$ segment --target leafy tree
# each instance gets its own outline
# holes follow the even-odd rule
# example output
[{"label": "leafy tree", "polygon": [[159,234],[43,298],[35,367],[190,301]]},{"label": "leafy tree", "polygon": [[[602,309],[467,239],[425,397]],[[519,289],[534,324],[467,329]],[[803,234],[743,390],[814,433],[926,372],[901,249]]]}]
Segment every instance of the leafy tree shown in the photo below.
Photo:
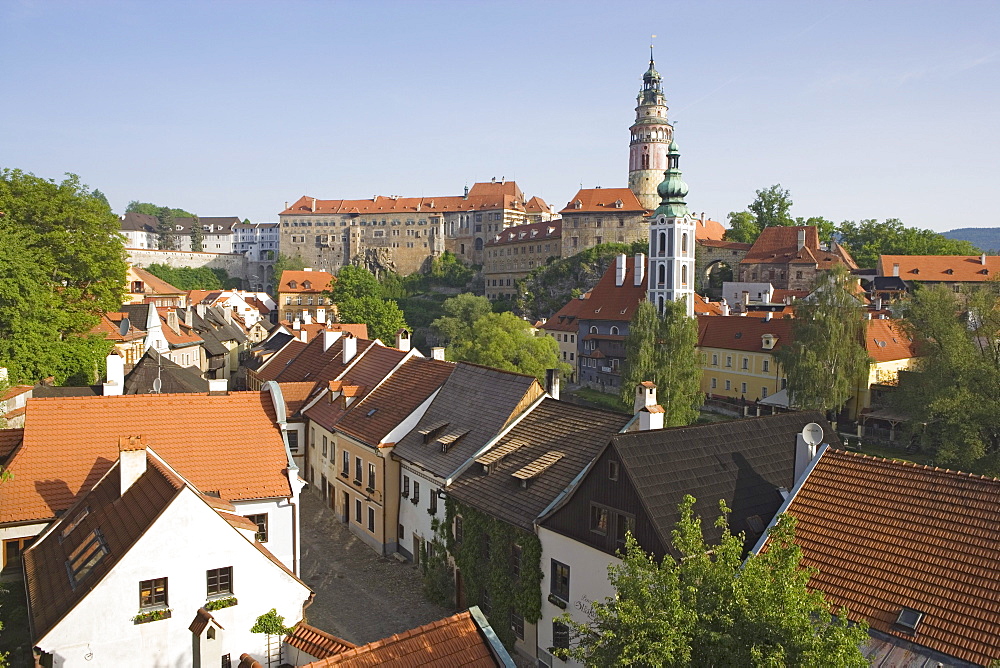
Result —
[{"label": "leafy tree", "polygon": [[732,212],[728,213],[729,228],[725,233],[725,240],[730,241],[744,243],[753,243],[761,233],[761,229],[752,213],[748,211]]},{"label": "leafy tree", "polygon": [[157,221],[158,248],[161,250],[175,250],[174,227],[174,217],[170,209],[166,207],[162,207],[156,212]]},{"label": "leafy tree", "polygon": [[697,320],[686,317],[684,302],[669,302],[665,304],[663,317],[659,316],[654,305],[643,301],[638,307],[629,326],[629,332],[625,340],[626,360],[621,379],[621,401],[628,407],[633,406],[636,384],[649,380],[657,385],[657,397],[665,412],[664,426],[681,426],[691,424],[697,420],[703,397],[700,389],[701,373],[697,349]]},{"label": "leafy tree", "polygon": [[31,382],[52,374],[60,384],[70,379],[93,383],[96,366],[107,352],[107,342],[101,337],[85,336],[105,312],[121,308],[127,266],[119,222],[108,206],[70,173],[60,184],[17,170],[0,170],[0,357],[0,366],[8,367],[12,382]]},{"label": "leafy tree", "polygon": [[[134,200],[129,202],[126,208],[126,213],[139,213],[148,215],[157,216],[163,207],[155,204],[147,203],[142,203]],[[172,216],[176,218],[194,217],[194,214],[179,208],[169,208]]]},{"label": "leafy tree", "polygon": [[473,269],[459,260],[451,251],[446,251],[441,255],[432,259],[429,275],[436,282],[451,287],[465,287],[473,278],[475,273]]},{"label": "leafy tree", "polygon": [[396,334],[400,328],[409,329],[402,312],[394,301],[381,299],[375,296],[364,296],[360,297],[351,297],[337,303],[339,321],[343,323],[363,323],[367,325],[369,339],[378,339],[389,345],[394,345]]},{"label": "leafy tree", "polygon": [[877,265],[880,255],[978,255],[981,251],[970,242],[958,239],[949,239],[934,231],[925,229],[908,228],[898,219],[893,218],[880,222],[875,219],[864,219],[857,223],[853,221],[843,221],[838,230],[840,243],[849,250],[859,266],[872,268]]},{"label": "leafy tree", "polygon": [[511,313],[494,313],[490,311],[471,322],[468,327],[455,333],[446,349],[446,358],[453,361],[465,361],[495,368],[534,376],[544,383],[546,369],[556,368],[566,375],[571,369],[568,365],[559,361],[558,343],[550,337],[533,334],[529,324]]},{"label": "leafy tree", "polygon": [[467,340],[471,338],[472,326],[474,322],[492,312],[492,306],[487,298],[466,293],[447,299],[443,304],[442,308],[444,315],[433,322],[431,326],[433,331],[437,334],[441,342],[446,344],[454,340]]},{"label": "leafy tree", "polygon": [[276,296],[278,283],[283,272],[287,270],[292,271],[304,270],[305,266],[304,260],[299,256],[290,256],[279,253],[273,265],[273,279],[271,287],[272,294]]},{"label": "leafy tree", "polygon": [[792,322],[792,342],[782,347],[775,356],[787,375],[790,402],[801,409],[828,411],[837,411],[866,384],[870,361],[865,347],[866,325],[863,305],[853,292],[856,282],[843,266],[838,266],[829,272],[818,277],[812,293],[807,299],[797,302],[796,315]]},{"label": "leafy tree", "polygon": [[817,228],[818,235],[821,240],[825,242],[829,242],[833,239],[837,229],[837,225],[832,221],[820,216],[807,218],[797,217],[793,225],[800,226],[813,226]]},{"label": "leafy tree", "polygon": [[96,188],[91,192],[91,196],[96,200],[106,206],[107,206],[110,211],[110,204],[103,192]]},{"label": "leafy tree", "polygon": [[201,252],[203,249],[203,230],[199,218],[194,215],[191,228],[191,250],[194,252]]},{"label": "leafy tree", "polygon": [[294,632],[294,627],[284,627],[284,616],[277,614],[276,609],[272,609],[258,617],[250,630],[253,633],[264,633],[268,635],[268,645],[269,649],[267,658],[269,668],[272,663],[272,658],[270,649],[271,645],[271,636],[277,636],[282,637]]},{"label": "leafy tree", "polygon": [[181,290],[218,290],[226,288],[226,283],[233,281],[223,269],[210,269],[206,267],[193,268],[187,267],[172,267],[158,263],[154,263],[145,268],[149,272]]},{"label": "leafy tree", "polygon": [[932,451],[938,465],[994,476],[1000,475],[1000,345],[996,335],[1000,327],[1000,285],[990,282],[959,299],[944,286],[920,287],[904,307],[904,321],[917,346],[920,357],[916,373],[902,376],[892,402],[902,413],[911,417],[908,428],[913,438]]},{"label": "leafy tree", "polygon": [[592,604],[589,622],[581,623],[566,614],[558,620],[570,627],[571,648],[554,650],[557,655],[600,667],[615,665],[682,667],[695,666],[790,666],[813,667],[838,666],[863,668],[869,665],[859,647],[868,640],[866,623],[849,624],[846,610],[832,611],[820,592],[807,588],[814,571],[801,566],[801,551],[794,543],[794,518],[783,514],[770,532],[768,550],[743,560],[743,536],[730,533],[727,520],[729,509],[720,501],[721,514],[716,524],[724,530],[719,546],[706,544],[700,520],[692,511],[695,499],[688,494],[680,506],[681,517],[673,533],[672,546],[678,558],[668,555],[659,564],[642,550],[629,532],[622,564],[609,566],[609,577],[617,595]]},{"label": "leafy tree", "polygon": [[779,183],[766,188],[757,190],[755,200],[748,205],[748,210],[741,212],[729,212],[728,217],[730,228],[725,235],[725,240],[746,243],[753,243],[765,228],[776,226],[812,225],[817,227],[820,239],[825,242],[829,242],[837,228],[833,222],[821,217],[793,218],[789,212],[793,203],[789,190],[781,188]]},{"label": "leafy tree", "polygon": [[337,279],[332,289],[328,294],[334,303],[340,303],[347,300],[370,296],[379,299],[383,298],[381,285],[374,275],[364,267],[352,265],[343,265],[337,274]]}]

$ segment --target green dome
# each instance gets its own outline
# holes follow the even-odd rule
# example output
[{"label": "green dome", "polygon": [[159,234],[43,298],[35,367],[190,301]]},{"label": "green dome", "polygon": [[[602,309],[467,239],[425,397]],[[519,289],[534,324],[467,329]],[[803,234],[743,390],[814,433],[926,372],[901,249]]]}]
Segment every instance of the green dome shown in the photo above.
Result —
[{"label": "green dome", "polygon": [[668,168],[664,173],[664,180],[657,186],[657,192],[661,199],[661,203],[653,215],[664,215],[668,217],[681,217],[687,214],[688,210],[684,199],[688,192],[688,185],[682,180],[679,168],[679,150],[675,141],[671,141],[668,151]]}]

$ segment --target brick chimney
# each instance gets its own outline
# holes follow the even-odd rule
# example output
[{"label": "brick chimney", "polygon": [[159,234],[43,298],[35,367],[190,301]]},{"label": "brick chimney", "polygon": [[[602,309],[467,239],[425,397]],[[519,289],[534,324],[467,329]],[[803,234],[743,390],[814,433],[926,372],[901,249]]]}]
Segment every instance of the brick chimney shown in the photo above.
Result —
[{"label": "brick chimney", "polygon": [[431,358],[437,360],[445,360],[445,347],[431,347]]},{"label": "brick chimney", "polygon": [[122,495],[146,472],[146,443],[143,436],[124,436],[119,438],[119,454],[120,494]]}]

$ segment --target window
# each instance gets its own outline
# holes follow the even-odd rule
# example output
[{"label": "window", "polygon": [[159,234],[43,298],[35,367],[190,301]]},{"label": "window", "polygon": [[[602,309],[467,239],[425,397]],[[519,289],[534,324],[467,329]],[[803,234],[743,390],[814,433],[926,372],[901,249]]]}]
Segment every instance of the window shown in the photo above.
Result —
[{"label": "window", "polygon": [[570,567],[553,559],[551,561],[551,570],[550,593],[556,597],[566,602],[569,602]]},{"label": "window", "polygon": [[591,503],[590,530],[601,535],[607,535],[608,531],[608,508]]},{"label": "window", "polygon": [[207,588],[207,597],[233,594],[232,581],[232,566],[215,569],[211,569],[206,572]]},{"label": "window", "polygon": [[626,534],[630,532],[634,534],[635,530],[635,519],[632,515],[616,514],[615,520],[616,524],[615,530],[616,534],[616,550],[624,552],[626,543]]},{"label": "window", "polygon": [[712,379],[711,377],[711,387],[712,389],[716,389],[717,387],[717,379],[713,377]]},{"label": "window", "polygon": [[359,525],[362,520],[362,505],[360,499],[355,499],[355,520]]},{"label": "window", "polygon": [[725,389],[727,390],[731,390],[731,382],[730,380],[726,380],[725,383]]},{"label": "window", "polygon": [[431,514],[436,514],[438,507],[438,490],[431,489],[429,496],[429,504],[428,509]]},{"label": "window", "polygon": [[463,525],[463,521],[461,516],[456,516],[454,526],[454,539],[456,544],[461,545],[463,541],[464,535]]},{"label": "window", "polygon": [[767,398],[768,394],[768,391],[766,386],[762,386],[761,389],[761,398]]},{"label": "window", "polygon": [[521,573],[522,550],[521,546],[515,543],[511,546],[510,565],[511,573],[514,578],[518,578]]},{"label": "window", "polygon": [[350,456],[348,451],[344,450],[342,453],[342,473],[344,477],[348,477],[349,469]]},{"label": "window", "polygon": [[769,360],[763,360],[762,363],[762,371],[766,373],[769,371]]},{"label": "window", "polygon": [[747,385],[744,381],[742,384],[741,382],[741,392],[742,394],[746,394],[747,389]]},{"label": "window", "polygon": [[402,496],[405,498],[409,496],[410,488],[410,481],[409,476],[404,475],[403,478],[402,492]]},{"label": "window", "polygon": [[368,507],[368,530],[374,534],[375,528],[375,512],[374,508]]},{"label": "window", "polygon": [[619,479],[619,463],[616,461],[608,461],[608,474],[609,480],[616,481]]},{"label": "window", "polygon": [[167,578],[164,577],[140,582],[140,609],[145,608],[164,607],[168,605],[167,590]]},{"label": "window", "polygon": [[564,649],[569,649],[569,627],[561,622],[553,621],[552,628],[553,648]]},{"label": "window", "polygon": [[355,481],[360,482],[362,481],[362,461],[360,457],[355,457],[355,478],[354,476]]},{"label": "window", "polygon": [[419,503],[419,497],[420,487],[418,481],[414,480],[413,483],[413,492],[412,503]]},{"label": "window", "polygon": [[257,532],[255,536],[256,540],[262,543],[268,542],[268,515],[264,513],[246,516],[247,519],[257,525]]},{"label": "window", "polygon": [[712,365],[714,366],[718,366],[718,354],[713,354],[712,357]]},{"label": "window", "polygon": [[732,368],[732,356],[727,356],[726,359],[726,367]]},{"label": "window", "polygon": [[742,369],[744,370],[748,370],[749,361],[747,357],[743,357],[745,358],[742,358]]},{"label": "window", "polygon": [[322,438],[322,458],[326,458],[328,454],[328,438],[325,434]]},{"label": "window", "polygon": [[523,641],[524,637],[524,622],[523,615],[512,608],[510,612],[510,622],[511,628],[517,638]]},{"label": "window", "polygon": [[375,489],[376,477],[376,469],[375,464],[369,462],[368,467],[368,483],[367,488],[373,490]]}]

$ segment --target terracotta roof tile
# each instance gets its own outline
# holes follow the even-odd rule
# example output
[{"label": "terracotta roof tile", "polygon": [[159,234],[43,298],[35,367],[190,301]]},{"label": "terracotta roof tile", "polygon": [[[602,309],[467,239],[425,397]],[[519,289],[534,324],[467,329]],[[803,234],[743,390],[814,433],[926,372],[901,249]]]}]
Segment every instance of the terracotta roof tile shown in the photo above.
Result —
[{"label": "terracotta roof tile", "polygon": [[4,462],[22,442],[24,430],[22,427],[15,429],[0,429],[0,463]]},{"label": "terracotta roof tile", "polygon": [[722,314],[721,304],[718,302],[712,302],[697,293],[694,296],[694,311],[696,315],[721,316]]},{"label": "terracotta roof tile", "polygon": [[696,229],[696,240],[700,241],[704,240],[721,241],[726,231],[724,227],[720,222],[706,218],[705,220],[699,219],[695,219]]},{"label": "terracotta roof tile", "polygon": [[9,467],[14,477],[0,485],[0,523],[50,519],[70,506],[76,497],[90,489],[118,457],[118,438],[124,435],[140,434],[183,475],[201,490],[218,492],[222,498],[233,500],[286,497],[292,494],[284,472],[288,463],[268,393],[240,392],[226,395],[180,394],[73,397],[28,400],[23,444],[10,460]]},{"label": "terracotta roof tile", "polygon": [[525,210],[524,196],[513,181],[502,183],[475,183],[467,196],[407,197],[394,197],[376,196],[370,199],[354,200],[327,200],[315,199],[315,211],[312,197],[303,196],[280,214],[282,215],[309,214],[346,214],[351,213],[364,215],[382,213],[410,213],[430,215],[458,211],[480,211],[496,209]]},{"label": "terracotta roof tile", "polygon": [[[804,564],[819,570],[810,583],[837,606],[848,606],[851,619],[865,619],[873,629],[978,665],[989,665],[1000,659],[1000,547],[1000,480],[833,450],[825,452],[787,510],[797,519],[796,542],[802,549]],[[915,634],[906,633],[895,624],[903,606],[924,613]]]},{"label": "terracotta roof tile", "polygon": [[978,282],[990,280],[1000,274],[1000,256],[985,256],[985,265],[982,256],[892,255],[881,255],[878,262],[879,275],[885,277],[894,275],[894,265],[899,265],[899,277],[905,281]]},{"label": "terracotta roof tile", "polygon": [[215,622],[221,629],[222,627],[214,617],[204,608],[199,608],[192,622],[189,627],[189,631],[196,636],[200,636],[202,632],[210,622]]},{"label": "terracotta roof tile", "polygon": [[[352,406],[374,389],[402,360],[407,354],[399,350],[385,347],[372,343],[363,352],[359,343],[359,351],[356,355],[356,359],[347,371],[343,372],[341,388],[348,386],[364,388],[364,392],[356,393],[356,398]],[[307,409],[305,415],[331,432],[349,410],[342,398],[331,402],[329,393]]]},{"label": "terracotta roof tile", "polygon": [[[323,271],[301,271],[285,270],[281,276],[277,291],[281,293],[306,294],[317,294],[332,288],[334,277],[330,273]],[[309,283],[309,288],[305,287],[305,283]],[[295,282],[295,287],[290,286]]]},{"label": "terracotta roof tile", "polygon": [[541,328],[547,331],[554,331],[577,332],[579,328],[579,322],[581,315],[586,312],[587,304],[591,294],[589,290],[588,292],[580,298],[573,299],[568,302],[542,325]]},{"label": "terracotta roof tile", "polygon": [[866,321],[867,333],[865,341],[868,355],[877,362],[882,362],[913,358],[918,356],[915,345],[903,328],[901,321],[888,319],[876,319]]},{"label": "terracotta roof tile", "polygon": [[292,647],[305,652],[316,658],[322,659],[330,657],[357,646],[345,640],[336,637],[315,627],[309,625],[304,622],[300,622],[295,627],[292,633],[285,637],[285,643]]},{"label": "terracotta roof tile", "polygon": [[[772,226],[764,229],[747,253],[741,264],[758,264],[762,263],[779,264],[783,263],[796,264],[817,264],[819,269],[826,270],[837,264],[845,264],[850,270],[858,267],[845,248],[835,244],[829,251],[820,250],[818,232],[816,226]],[[798,232],[805,230],[805,244],[802,249],[798,249]]]},{"label": "terracotta roof tile", "polygon": [[[181,290],[169,283],[146,270],[135,266],[130,266],[128,270],[127,281],[139,280],[143,282],[143,289],[142,294],[149,295],[185,295],[186,291]],[[131,291],[131,283],[126,287]]]},{"label": "terracotta roof tile", "polygon": [[28,385],[16,385],[7,389],[7,391],[0,395],[0,401],[5,401],[26,393],[32,390],[34,386]]},{"label": "terracotta roof tile", "polygon": [[573,300],[581,303],[575,305],[578,320],[592,320],[631,321],[638,305],[646,299],[646,281],[638,286],[634,286],[634,256],[626,256],[626,270],[623,285],[616,286],[616,277],[617,257],[611,264],[590,293],[589,298],[582,300]]},{"label": "terracotta roof tile", "polygon": [[268,358],[254,373],[260,382],[263,383],[277,379],[281,374],[296,358],[305,348],[307,344],[294,337],[286,343],[283,347]]},{"label": "terracotta roof tile", "polygon": [[315,382],[289,382],[279,383],[285,403],[286,409],[286,416],[292,416],[296,414],[307,401],[316,386]]},{"label": "terracotta roof tile", "polygon": [[456,668],[467,666],[474,667],[493,667],[498,665],[470,613],[466,611],[444,619],[359,647],[345,651],[332,657],[308,664],[309,668],[318,668],[328,666],[353,666],[357,667],[380,666],[388,668],[419,668],[425,666]]},{"label": "terracotta roof tile", "polygon": [[[560,213],[564,214],[598,212],[642,212],[646,211],[634,194],[629,188],[593,188],[593,189],[580,189]],[[618,201],[622,203],[621,207],[615,206]]]},{"label": "terracotta roof tile", "polygon": [[769,321],[757,316],[739,316],[719,317],[698,315],[699,334],[698,343],[699,347],[719,348],[752,352],[759,352],[763,350],[762,338],[763,334],[770,334],[777,338],[772,351],[777,351],[792,340],[792,319],[773,318]]}]

